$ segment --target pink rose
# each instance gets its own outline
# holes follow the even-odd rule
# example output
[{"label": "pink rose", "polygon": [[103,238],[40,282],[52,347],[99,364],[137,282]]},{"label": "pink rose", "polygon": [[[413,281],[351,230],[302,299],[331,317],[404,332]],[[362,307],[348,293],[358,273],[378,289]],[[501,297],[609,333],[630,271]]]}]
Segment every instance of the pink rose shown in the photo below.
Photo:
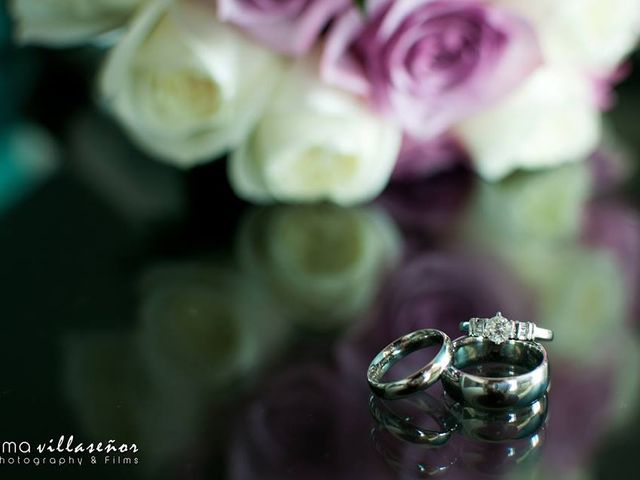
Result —
[{"label": "pink rose", "polygon": [[326,81],[368,97],[376,108],[394,118],[413,136],[429,138],[441,133],[454,122],[495,101],[516,87],[542,61],[534,30],[521,18],[484,2],[465,0],[427,0],[405,1],[374,0],[368,2],[367,16],[353,10],[344,14],[329,31],[322,63],[322,74]]},{"label": "pink rose", "polygon": [[240,27],[257,40],[280,52],[291,55],[301,55],[307,52],[313,45],[321,31],[335,15],[346,9],[351,0],[218,0],[218,15],[220,20],[230,22]]}]

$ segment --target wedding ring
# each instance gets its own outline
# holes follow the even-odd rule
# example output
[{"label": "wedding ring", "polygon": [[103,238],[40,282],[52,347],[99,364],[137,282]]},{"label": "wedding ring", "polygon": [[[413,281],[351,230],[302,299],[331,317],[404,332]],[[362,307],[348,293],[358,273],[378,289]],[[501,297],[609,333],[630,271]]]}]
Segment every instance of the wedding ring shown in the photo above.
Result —
[{"label": "wedding ring", "polygon": [[512,339],[532,341],[535,340],[553,340],[553,333],[551,330],[538,327],[532,322],[513,321],[505,318],[499,311],[496,315],[490,318],[474,318],[460,323],[460,330],[470,336],[486,338],[495,343],[501,343],[507,340]]},{"label": "wedding ring", "polygon": [[[423,329],[408,334],[394,341],[376,355],[367,370],[367,379],[373,393],[383,398],[390,399],[400,398],[427,388],[437,381],[451,363],[453,354],[453,348],[451,340],[444,332],[434,329]],[[432,361],[406,378],[382,383],[382,378],[397,361],[418,350],[435,344],[441,344],[441,348]]]},{"label": "wedding ring", "polygon": [[442,383],[447,394],[455,401],[480,409],[503,409],[526,406],[538,399],[547,391],[549,384],[549,371],[546,351],[541,345],[535,342],[516,340],[507,340],[499,344],[488,341],[481,337],[468,337],[457,338],[453,343],[454,353],[452,363],[442,374]]}]

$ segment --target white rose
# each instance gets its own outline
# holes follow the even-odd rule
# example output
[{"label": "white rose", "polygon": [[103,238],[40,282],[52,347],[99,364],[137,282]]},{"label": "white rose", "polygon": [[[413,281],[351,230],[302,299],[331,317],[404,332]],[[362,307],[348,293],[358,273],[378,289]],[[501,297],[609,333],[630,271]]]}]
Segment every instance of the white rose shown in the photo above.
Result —
[{"label": "white rose", "polygon": [[62,46],[81,44],[101,34],[123,26],[138,7],[145,0],[13,0],[10,5],[11,12],[16,22],[17,37],[21,42]]},{"label": "white rose", "polygon": [[253,201],[262,202],[276,201],[307,202],[327,200],[342,204],[351,204],[368,200],[379,194],[388,181],[400,148],[401,131],[374,114],[356,97],[323,84],[318,79],[315,64],[308,60],[297,64],[291,69],[277,91],[275,97],[251,136],[231,157],[230,182],[239,195]]},{"label": "white rose", "polygon": [[369,308],[384,275],[399,256],[400,242],[396,228],[383,213],[371,208],[344,208],[328,204],[317,205],[268,207],[252,212],[243,223],[238,240],[238,255],[245,270],[269,290],[285,315],[293,322],[315,330],[327,330],[348,325]]},{"label": "white rose", "polygon": [[546,66],[539,69],[517,90],[495,106],[465,120],[456,127],[457,132],[470,153],[479,174],[488,180],[497,180],[519,168],[528,170],[553,166],[567,162],[581,160],[596,148],[600,139],[601,119],[595,100],[593,86],[586,77],[572,70],[556,66]]},{"label": "white rose", "polygon": [[493,0],[494,2],[508,6],[524,16],[534,25],[547,60],[581,68],[597,73],[603,73],[615,67],[636,45],[640,32],[640,2],[636,0]]},{"label": "white rose", "polygon": [[134,21],[130,30],[109,56],[101,80],[101,92],[107,104],[130,132],[139,145],[151,154],[183,167],[189,167],[212,159],[241,142],[253,126],[278,78],[281,69],[279,57],[252,43],[230,27],[225,26],[216,21],[215,10],[208,5],[189,0],[178,2],[160,0],[149,4]]}]

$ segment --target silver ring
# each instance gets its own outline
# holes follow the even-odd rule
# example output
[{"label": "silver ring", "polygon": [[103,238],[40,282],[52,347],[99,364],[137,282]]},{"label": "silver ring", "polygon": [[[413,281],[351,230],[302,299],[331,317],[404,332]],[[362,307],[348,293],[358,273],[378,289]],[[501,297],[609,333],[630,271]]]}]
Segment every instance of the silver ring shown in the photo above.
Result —
[{"label": "silver ring", "polygon": [[534,340],[553,340],[553,332],[548,329],[541,328],[530,322],[515,321],[506,319],[499,311],[496,315],[490,318],[474,318],[460,323],[460,330],[470,336],[487,338],[495,343],[501,343],[509,339],[533,341]]},{"label": "silver ring", "polygon": [[[454,352],[452,363],[442,375],[442,380],[445,391],[455,401],[480,409],[503,409],[526,406],[538,399],[547,391],[549,384],[549,371],[547,353],[541,345],[535,342],[510,340],[497,344],[480,337],[460,337],[453,342]],[[475,369],[473,374],[464,370]]]},{"label": "silver ring", "polygon": [[[427,388],[437,381],[450,364],[453,356],[453,346],[449,337],[442,331],[435,329],[423,329],[408,334],[396,340],[384,348],[372,361],[367,370],[367,379],[370,387],[374,394],[387,399],[396,399]],[[393,364],[413,352],[441,342],[441,347],[432,361],[406,378],[398,380],[386,382],[381,381]]]}]

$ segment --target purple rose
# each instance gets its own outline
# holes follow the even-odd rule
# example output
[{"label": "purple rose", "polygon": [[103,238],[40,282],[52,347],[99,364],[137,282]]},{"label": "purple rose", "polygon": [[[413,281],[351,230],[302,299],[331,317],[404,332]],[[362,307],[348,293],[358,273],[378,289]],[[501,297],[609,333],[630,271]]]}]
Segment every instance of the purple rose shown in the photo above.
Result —
[{"label": "purple rose", "polygon": [[374,0],[368,2],[366,16],[353,10],[344,14],[329,31],[322,63],[322,74],[327,81],[368,97],[376,108],[396,119],[411,135],[422,138],[433,137],[443,132],[454,122],[493,102],[513,89],[542,61],[534,31],[522,18],[484,2],[465,0],[427,0],[405,1]]},{"label": "purple rose", "polygon": [[346,8],[351,0],[218,0],[218,15],[221,20],[236,24],[257,40],[280,52],[291,55],[300,55],[306,53],[313,45],[322,30],[332,18]]}]

